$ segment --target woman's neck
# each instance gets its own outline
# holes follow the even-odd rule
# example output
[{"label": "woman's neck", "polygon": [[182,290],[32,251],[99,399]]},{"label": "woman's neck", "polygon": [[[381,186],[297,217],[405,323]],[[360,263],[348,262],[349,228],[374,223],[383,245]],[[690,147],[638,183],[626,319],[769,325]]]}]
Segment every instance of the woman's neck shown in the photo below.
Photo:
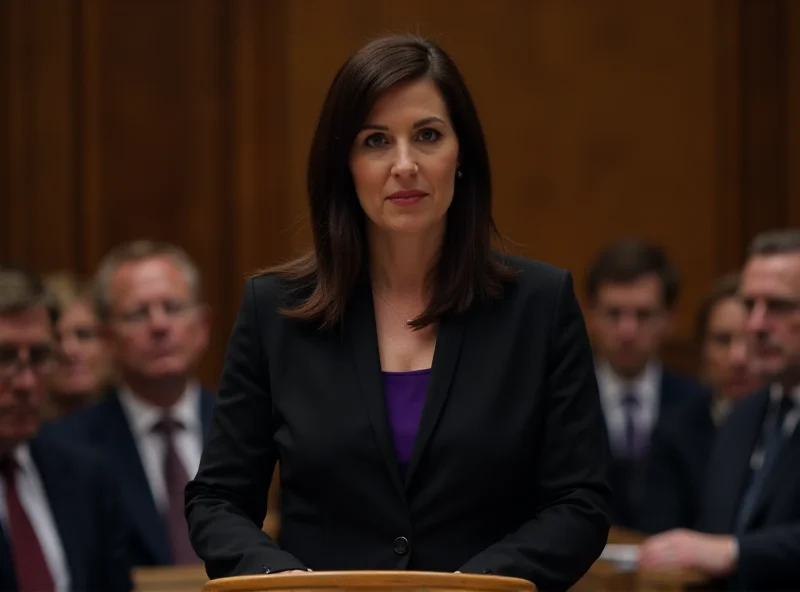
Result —
[{"label": "woman's neck", "polygon": [[427,235],[405,235],[398,233],[391,234],[374,230],[369,234],[370,250],[370,271],[374,289],[383,293],[388,292],[398,296],[416,296],[423,297],[427,291],[427,282],[430,272],[435,266],[440,253],[443,233],[431,233]]}]

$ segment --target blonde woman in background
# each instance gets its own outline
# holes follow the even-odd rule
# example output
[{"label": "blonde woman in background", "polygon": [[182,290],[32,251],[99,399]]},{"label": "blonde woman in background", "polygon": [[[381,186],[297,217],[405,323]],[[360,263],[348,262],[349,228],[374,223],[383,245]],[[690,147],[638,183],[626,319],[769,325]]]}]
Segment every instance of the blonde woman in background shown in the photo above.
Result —
[{"label": "blonde woman in background", "polygon": [[100,395],[110,379],[110,363],[99,330],[99,323],[92,305],[90,286],[81,282],[72,273],[62,272],[45,278],[46,287],[59,312],[56,331],[61,353],[61,362],[52,379],[46,412],[47,419],[57,419],[93,403]]}]

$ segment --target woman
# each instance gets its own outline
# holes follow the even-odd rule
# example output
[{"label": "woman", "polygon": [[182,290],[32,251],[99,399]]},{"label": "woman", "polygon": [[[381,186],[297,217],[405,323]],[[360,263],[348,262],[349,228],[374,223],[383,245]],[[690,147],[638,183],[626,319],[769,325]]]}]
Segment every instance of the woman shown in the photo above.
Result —
[{"label": "woman", "polygon": [[71,274],[62,273],[49,276],[45,281],[49,292],[59,313],[56,330],[61,356],[61,362],[53,376],[46,409],[47,418],[55,420],[93,403],[108,383],[110,363],[99,332],[99,322],[92,307],[89,286],[84,286]]},{"label": "woman", "polygon": [[656,533],[676,528],[691,528],[696,526],[701,510],[707,462],[718,425],[723,419],[731,403],[758,389],[760,384],[752,370],[746,346],[745,328],[747,311],[737,295],[739,276],[731,275],[718,280],[699,307],[696,318],[695,330],[701,353],[701,375],[709,390],[708,396],[694,399],[663,416],[654,431],[646,474],[646,490],[641,528],[647,532]]},{"label": "woman", "polygon": [[747,309],[738,294],[739,282],[738,273],[724,277],[717,281],[699,307],[695,324],[695,331],[698,341],[701,345],[701,377],[704,383],[709,386],[713,394],[710,411],[710,417],[716,425],[724,418],[730,404],[753,392],[763,386],[754,372],[747,348],[745,328],[747,319]]},{"label": "woman", "polygon": [[[293,570],[396,569],[489,573],[527,578],[545,590],[566,589],[579,579],[601,553],[609,530],[605,440],[590,347],[569,274],[546,264],[492,254],[491,190],[488,157],[477,113],[455,64],[432,42],[404,36],[379,39],[363,47],[341,67],[328,93],[311,147],[307,181],[315,249],[308,256],[249,280],[228,347],[213,423],[197,476],[187,487],[187,516],[193,543],[211,577]],[[282,504],[280,547],[260,531],[271,468],[280,459]]]}]

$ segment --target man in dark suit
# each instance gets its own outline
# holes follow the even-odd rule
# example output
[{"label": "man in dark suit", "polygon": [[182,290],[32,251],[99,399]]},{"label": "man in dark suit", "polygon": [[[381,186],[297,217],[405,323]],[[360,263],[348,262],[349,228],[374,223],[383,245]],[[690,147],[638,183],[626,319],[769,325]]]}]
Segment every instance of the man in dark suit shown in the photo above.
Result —
[{"label": "man in dark suit", "polygon": [[0,589],[4,592],[78,591],[83,592],[120,592],[130,590],[130,564],[126,555],[128,524],[120,503],[120,492],[111,472],[100,457],[54,435],[51,429],[40,427],[40,415],[48,378],[58,362],[54,339],[52,311],[46,306],[43,286],[39,278],[20,268],[0,265],[0,532]]},{"label": "man in dark suit", "polygon": [[640,550],[641,568],[683,568],[703,572],[733,590],[799,590],[800,585],[800,474],[795,467],[800,454],[800,430],[797,425],[800,414],[800,230],[766,233],[755,239],[742,275],[740,294],[748,311],[747,332],[756,370],[767,379],[769,387],[736,403],[719,430],[710,456],[703,511],[698,531],[674,530],[651,538]]},{"label": "man in dark suit", "polygon": [[611,454],[609,478],[614,494],[613,524],[630,528],[639,528],[644,481],[643,473],[651,432],[661,414],[683,402],[702,395],[704,389],[695,383],[663,368],[659,360],[662,346],[671,328],[680,287],[678,273],[661,248],[640,240],[621,240],[604,249],[589,266],[585,283],[588,306],[587,318],[596,356],[596,370]]},{"label": "man in dark suit", "polygon": [[99,267],[96,279],[96,306],[121,384],[96,405],[65,420],[59,427],[76,439],[103,453],[117,470],[124,491],[126,510],[136,527],[131,554],[136,565],[161,565],[199,563],[188,541],[187,527],[183,513],[183,487],[197,471],[205,434],[210,424],[213,397],[192,378],[196,362],[208,343],[208,311],[202,300],[199,271],[187,254],[175,246],[145,241],[138,241],[120,246],[109,254]]},{"label": "man in dark suit", "polygon": [[710,389],[707,396],[696,397],[668,411],[660,417],[652,435],[645,473],[645,492],[640,527],[645,532],[656,533],[675,528],[694,528],[701,514],[708,461],[718,426],[726,416],[731,404],[759,388],[760,384],[753,373],[747,349],[745,329],[747,312],[738,294],[739,278],[735,274],[720,279],[712,288],[698,309],[695,322],[696,337],[701,353],[701,372],[704,382]]}]

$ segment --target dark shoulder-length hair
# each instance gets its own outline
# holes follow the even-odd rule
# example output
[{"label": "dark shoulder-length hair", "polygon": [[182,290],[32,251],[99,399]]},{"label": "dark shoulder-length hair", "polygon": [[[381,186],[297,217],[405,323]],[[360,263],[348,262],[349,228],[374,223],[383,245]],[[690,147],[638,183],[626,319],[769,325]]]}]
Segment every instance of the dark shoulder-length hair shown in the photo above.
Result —
[{"label": "dark shoulder-length hair", "polygon": [[709,323],[714,312],[718,305],[725,301],[738,298],[738,292],[740,284],[740,277],[739,273],[730,273],[718,279],[712,286],[701,302],[697,310],[695,318],[695,337],[699,345],[702,346],[708,337]]},{"label": "dark shoulder-length hair", "polygon": [[323,328],[335,327],[342,320],[350,297],[366,270],[368,257],[364,213],[359,203],[349,165],[351,149],[359,130],[380,97],[397,85],[427,78],[433,81],[444,99],[459,142],[459,175],[456,180],[453,201],[447,213],[445,237],[438,261],[427,280],[432,293],[428,307],[411,325],[421,328],[447,315],[463,313],[477,303],[500,297],[505,284],[515,275],[492,251],[492,240],[500,237],[491,213],[492,192],[489,160],[482,128],[472,98],[460,73],[452,59],[434,42],[411,34],[378,38],[365,45],[345,62],[335,76],[323,105],[311,146],[307,172],[307,186],[314,248],[302,257],[266,271],[287,279],[298,297],[282,313],[291,318],[318,323]]}]

